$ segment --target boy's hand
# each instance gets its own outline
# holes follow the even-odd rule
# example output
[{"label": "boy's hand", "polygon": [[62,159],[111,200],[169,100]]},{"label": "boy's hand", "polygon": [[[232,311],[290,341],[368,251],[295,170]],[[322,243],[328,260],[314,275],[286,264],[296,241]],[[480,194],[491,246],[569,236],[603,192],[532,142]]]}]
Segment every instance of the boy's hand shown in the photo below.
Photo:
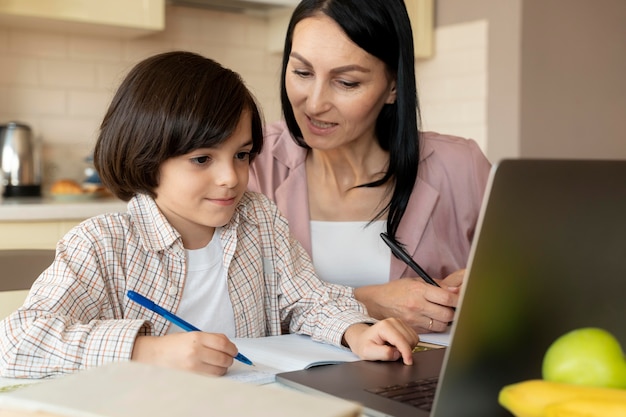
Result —
[{"label": "boy's hand", "polygon": [[344,339],[351,350],[361,358],[368,360],[373,360],[394,361],[402,357],[404,364],[409,365],[413,364],[412,353],[412,349],[419,343],[419,338],[416,332],[409,326],[399,319],[393,318],[388,318],[370,326],[370,325],[362,323],[352,325],[346,331],[344,335]]},{"label": "boy's hand", "polygon": [[191,332],[178,333],[162,336],[138,336],[135,341],[131,360],[212,375],[224,375],[233,362],[233,358],[237,353],[237,348],[224,334],[208,333],[195,331]]}]

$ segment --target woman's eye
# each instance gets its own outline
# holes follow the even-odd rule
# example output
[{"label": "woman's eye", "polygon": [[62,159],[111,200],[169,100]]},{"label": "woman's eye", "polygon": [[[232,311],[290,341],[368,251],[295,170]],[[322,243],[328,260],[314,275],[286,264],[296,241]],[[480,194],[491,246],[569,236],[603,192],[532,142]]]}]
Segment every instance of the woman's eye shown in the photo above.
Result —
[{"label": "woman's eye", "polygon": [[301,78],[306,78],[310,76],[311,76],[312,73],[310,71],[306,70],[301,70],[295,69],[291,71],[293,72],[292,73]]},{"label": "woman's eye", "polygon": [[191,162],[198,165],[203,165],[210,161],[210,157],[208,156],[199,156],[191,158]]},{"label": "woman's eye", "polygon": [[338,83],[344,88],[348,89],[352,89],[357,87],[361,84],[358,82],[352,82],[343,80],[339,80]]},{"label": "woman's eye", "polygon": [[250,158],[251,153],[247,151],[243,152],[238,152],[235,156],[236,159],[241,160],[249,160]]}]

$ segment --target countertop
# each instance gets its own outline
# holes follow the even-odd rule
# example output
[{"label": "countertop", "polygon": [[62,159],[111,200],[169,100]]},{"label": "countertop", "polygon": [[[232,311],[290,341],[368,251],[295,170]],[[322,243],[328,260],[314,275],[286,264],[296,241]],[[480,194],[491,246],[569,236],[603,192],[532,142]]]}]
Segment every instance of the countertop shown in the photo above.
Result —
[{"label": "countertop", "polygon": [[90,198],[66,200],[49,197],[4,197],[0,202],[0,222],[7,221],[40,221],[55,220],[86,219],[98,215],[111,212],[127,212],[127,203],[121,200],[114,198]]}]

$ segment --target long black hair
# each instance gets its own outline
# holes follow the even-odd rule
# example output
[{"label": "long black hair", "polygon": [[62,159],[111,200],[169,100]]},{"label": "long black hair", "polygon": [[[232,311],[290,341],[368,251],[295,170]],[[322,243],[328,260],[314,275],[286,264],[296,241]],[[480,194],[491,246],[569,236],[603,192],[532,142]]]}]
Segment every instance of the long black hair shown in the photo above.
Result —
[{"label": "long black hair", "polygon": [[308,148],[302,137],[302,133],[295,119],[292,107],[287,95],[285,83],[286,71],[291,52],[294,28],[301,20],[322,13],[334,20],[354,43],[367,52],[384,62],[396,81],[397,98],[393,104],[385,104],[378,117],[375,130],[377,139],[381,148],[389,152],[389,163],[386,174],[379,180],[359,186],[376,187],[393,180],[393,190],[389,203],[379,211],[373,220],[379,218],[388,210],[387,227],[387,234],[395,239],[396,233],[409,201],[417,176],[419,157],[420,118],[416,86],[413,37],[409,17],[403,0],[302,0],[292,14],[286,34],[281,75],[281,104],[286,123],[295,141],[301,146]]}]

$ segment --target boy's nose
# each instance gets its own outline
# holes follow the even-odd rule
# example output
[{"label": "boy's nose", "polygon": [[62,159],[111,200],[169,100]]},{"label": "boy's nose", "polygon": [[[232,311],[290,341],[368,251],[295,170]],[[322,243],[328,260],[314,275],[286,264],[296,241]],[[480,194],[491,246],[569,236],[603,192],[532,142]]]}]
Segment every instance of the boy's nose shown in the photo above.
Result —
[{"label": "boy's nose", "polygon": [[232,163],[222,163],[218,170],[217,179],[216,183],[220,186],[231,188],[235,187],[239,182],[238,172],[237,171]]}]

